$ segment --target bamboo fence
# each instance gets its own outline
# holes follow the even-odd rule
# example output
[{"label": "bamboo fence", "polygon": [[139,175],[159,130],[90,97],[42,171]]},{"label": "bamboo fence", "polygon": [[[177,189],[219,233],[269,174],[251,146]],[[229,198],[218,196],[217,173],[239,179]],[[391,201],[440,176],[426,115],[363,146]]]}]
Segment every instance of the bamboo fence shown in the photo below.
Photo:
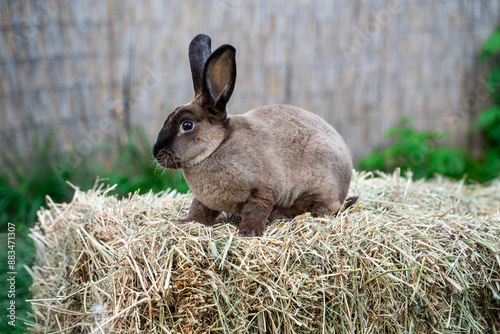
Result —
[{"label": "bamboo fence", "polygon": [[165,117],[175,106],[188,102],[193,95],[187,55],[188,42],[200,31],[212,35],[212,48],[228,42],[237,48],[238,78],[229,109],[233,113],[240,113],[265,104],[286,103],[297,105],[319,114],[336,127],[356,157],[367,154],[373,146],[385,143],[384,132],[405,115],[410,116],[418,128],[451,132],[450,144],[477,145],[468,135],[470,123],[488,102],[489,94],[484,85],[484,66],[476,60],[482,42],[499,22],[500,0],[354,0],[289,0],[267,1],[222,0],[210,1],[193,0],[177,1],[154,0],[140,1],[122,0],[92,1],[44,0],[0,0],[0,151],[14,151],[29,156],[34,142],[43,142],[49,133],[54,133],[59,152],[71,149],[90,155],[99,142],[113,138],[124,141],[131,126],[142,125],[153,141]]}]

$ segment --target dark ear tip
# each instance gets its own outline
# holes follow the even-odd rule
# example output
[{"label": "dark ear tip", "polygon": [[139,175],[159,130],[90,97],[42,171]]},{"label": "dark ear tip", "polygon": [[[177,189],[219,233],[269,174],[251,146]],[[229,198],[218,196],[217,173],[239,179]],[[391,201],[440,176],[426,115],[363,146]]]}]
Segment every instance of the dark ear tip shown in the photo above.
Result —
[{"label": "dark ear tip", "polygon": [[219,54],[221,54],[225,52],[230,51],[233,57],[235,56],[236,52],[236,50],[232,45],[228,44],[223,44],[212,53],[216,55],[212,56],[215,57]]},{"label": "dark ear tip", "polygon": [[210,45],[211,43],[211,39],[208,35],[204,34],[199,34],[195,36],[190,43],[190,47],[195,45],[206,44]]},{"label": "dark ear tip", "polygon": [[222,47],[220,48],[223,48],[225,50],[230,50],[234,52],[236,52],[235,46],[234,48],[232,45],[228,44],[224,44],[220,46]]}]

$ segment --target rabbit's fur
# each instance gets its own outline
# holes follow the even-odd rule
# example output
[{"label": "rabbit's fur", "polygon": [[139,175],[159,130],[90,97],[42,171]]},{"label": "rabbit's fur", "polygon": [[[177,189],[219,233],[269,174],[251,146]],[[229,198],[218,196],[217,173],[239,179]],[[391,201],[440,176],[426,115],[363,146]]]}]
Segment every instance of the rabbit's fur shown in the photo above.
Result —
[{"label": "rabbit's fur", "polygon": [[[320,117],[303,109],[287,105],[271,105],[252,110],[242,115],[227,116],[226,106],[234,87],[236,76],[235,49],[229,45],[223,45],[211,54],[210,47],[210,37],[200,34],[193,39],[189,48],[189,53],[195,96],[193,101],[177,108],[168,116],[154,146],[153,153],[159,164],[165,168],[182,169],[186,180],[195,197],[192,202],[189,214],[182,222],[195,221],[211,226],[221,211],[242,214],[242,220],[239,226],[241,236],[261,236],[268,220],[278,218],[290,218],[309,211],[315,217],[334,213],[341,209],[348,192],[352,170],[352,162],[348,148],[336,130]],[[348,205],[352,205],[357,198],[347,200]]]}]

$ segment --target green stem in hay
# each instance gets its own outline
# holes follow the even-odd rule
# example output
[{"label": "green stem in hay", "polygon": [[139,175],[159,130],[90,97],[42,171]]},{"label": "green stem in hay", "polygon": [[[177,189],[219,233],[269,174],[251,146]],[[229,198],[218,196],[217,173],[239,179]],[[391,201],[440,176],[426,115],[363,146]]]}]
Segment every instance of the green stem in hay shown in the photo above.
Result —
[{"label": "green stem in hay", "polygon": [[387,274],[397,272],[407,271],[411,271],[416,269],[416,267],[410,267],[412,268],[396,269],[387,271],[377,275],[371,278],[365,282],[362,286],[363,287],[370,283],[372,281],[379,278],[380,277]]}]

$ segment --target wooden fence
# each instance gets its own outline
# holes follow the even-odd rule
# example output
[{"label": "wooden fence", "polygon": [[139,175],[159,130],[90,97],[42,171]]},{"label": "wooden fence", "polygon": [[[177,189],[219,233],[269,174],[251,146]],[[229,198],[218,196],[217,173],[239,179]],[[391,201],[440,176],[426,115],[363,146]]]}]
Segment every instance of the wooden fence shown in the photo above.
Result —
[{"label": "wooden fence", "polygon": [[372,147],[385,143],[384,132],[407,114],[419,129],[451,131],[450,143],[472,145],[468,131],[470,122],[488,102],[489,95],[484,85],[484,72],[477,58],[481,43],[500,22],[500,0],[251,0],[182,0],[106,0],[0,0],[0,150],[15,150],[29,156],[33,141],[54,131],[58,150],[76,149],[83,154],[91,154],[95,145],[109,137],[126,140],[127,129],[137,124],[143,125],[152,143],[166,116],[175,106],[188,102],[193,94],[186,49],[192,37],[201,32],[211,35],[213,49],[223,43],[230,43],[237,48],[238,77],[235,90],[228,107],[231,113],[240,113],[265,104],[288,103],[308,109],[324,117],[342,134],[356,158],[368,153]]}]

